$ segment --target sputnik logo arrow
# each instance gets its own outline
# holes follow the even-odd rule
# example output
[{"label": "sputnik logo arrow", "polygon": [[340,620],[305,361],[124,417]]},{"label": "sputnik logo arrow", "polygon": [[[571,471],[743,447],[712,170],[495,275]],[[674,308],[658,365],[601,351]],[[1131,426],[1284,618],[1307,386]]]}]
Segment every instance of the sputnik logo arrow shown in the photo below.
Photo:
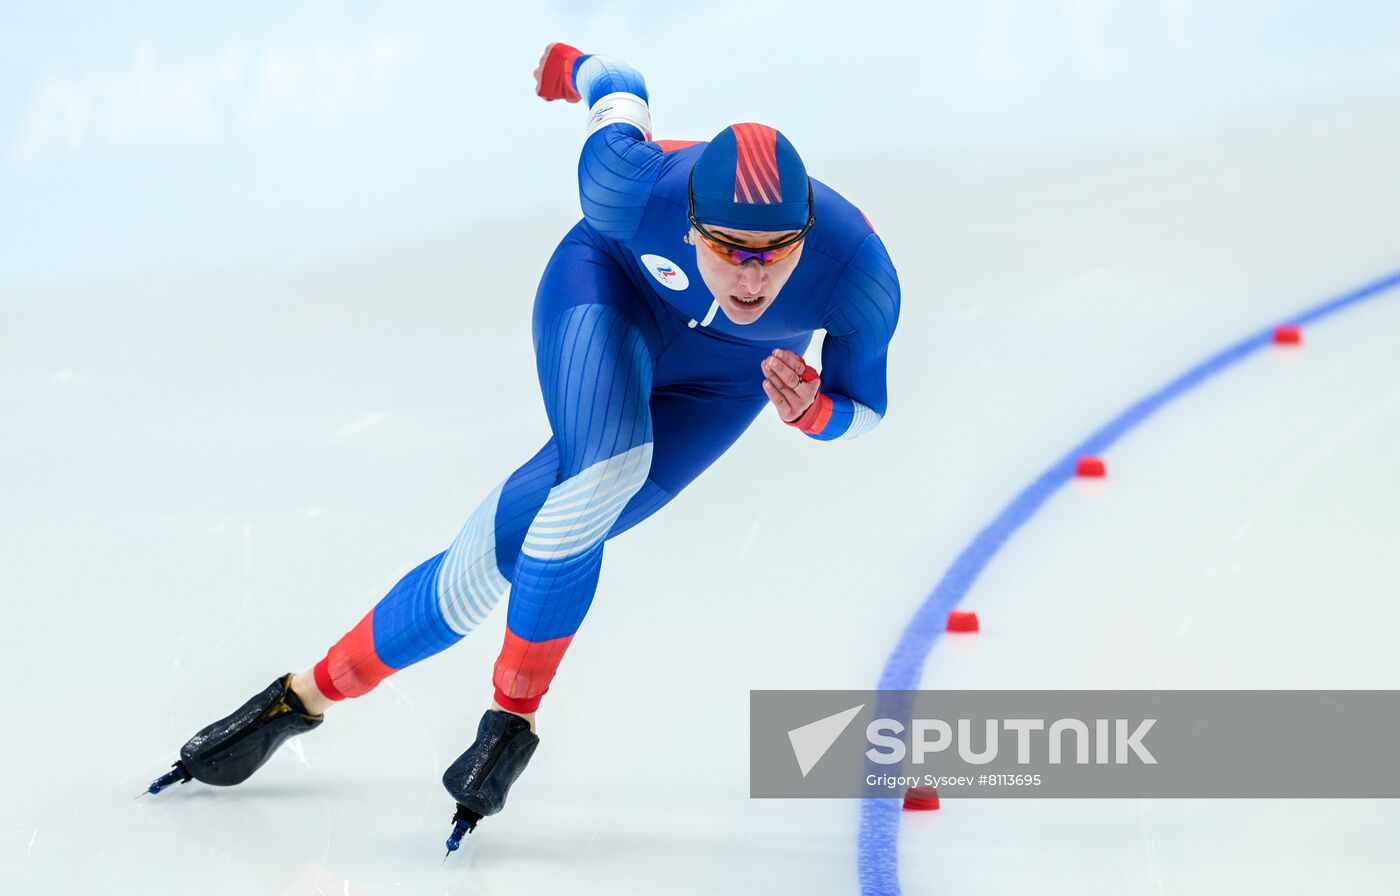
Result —
[{"label": "sputnik logo arrow", "polygon": [[801,772],[804,778],[828,751],[866,704],[862,704],[789,731],[788,736]]}]

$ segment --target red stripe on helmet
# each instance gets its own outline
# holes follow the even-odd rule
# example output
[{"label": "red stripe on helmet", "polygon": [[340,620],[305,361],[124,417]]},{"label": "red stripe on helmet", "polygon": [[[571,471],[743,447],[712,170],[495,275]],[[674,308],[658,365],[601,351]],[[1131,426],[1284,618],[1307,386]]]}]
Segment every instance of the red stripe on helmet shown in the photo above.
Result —
[{"label": "red stripe on helmet", "polygon": [[734,201],[755,204],[774,204],[783,201],[776,156],[777,132],[771,127],[754,123],[742,123],[731,126],[736,142],[736,159]]}]

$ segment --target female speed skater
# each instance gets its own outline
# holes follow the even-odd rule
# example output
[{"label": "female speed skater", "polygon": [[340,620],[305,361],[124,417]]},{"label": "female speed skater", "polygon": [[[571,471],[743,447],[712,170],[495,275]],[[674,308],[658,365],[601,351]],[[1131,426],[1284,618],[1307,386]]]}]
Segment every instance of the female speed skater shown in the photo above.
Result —
[{"label": "female speed skater", "polygon": [[[824,441],[855,437],[876,427],[886,410],[886,358],[899,310],[899,282],[884,245],[859,210],[826,185],[809,178],[801,158],[781,132],[759,123],[732,124],[707,143],[652,141],[647,89],[640,74],[624,63],[556,43],[547,47],[535,74],[537,94],[545,100],[588,101],[591,116],[578,168],[583,219],[564,237],[544,270],[532,310],[536,364],[552,438],[483,500],[449,548],[413,569],[309,670],[282,676],[229,716],[201,730],[185,744],[172,770],[150,785],[153,794],[178,780],[231,786],[249,778],[286,739],[319,726],[333,703],[366,694],[388,676],[458,643],[509,593],[506,637],[493,669],[494,699],[479,724],[475,742],[446,770],[442,783],[458,805],[448,852],[484,817],[497,813],[538,745],[535,712],[594,597],[605,543],[658,511],[734,443],[766,405],[808,438]],[[801,356],[816,329],[826,330],[819,375]]]}]

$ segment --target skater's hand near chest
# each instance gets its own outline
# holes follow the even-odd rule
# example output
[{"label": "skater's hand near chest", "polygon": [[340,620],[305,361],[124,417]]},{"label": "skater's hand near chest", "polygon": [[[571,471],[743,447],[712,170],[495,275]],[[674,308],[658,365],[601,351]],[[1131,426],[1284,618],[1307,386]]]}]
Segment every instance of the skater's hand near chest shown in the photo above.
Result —
[{"label": "skater's hand near chest", "polygon": [[808,366],[800,355],[787,350],[777,349],[761,363],[764,376],[763,389],[784,422],[789,423],[801,417],[813,403],[820,387],[820,378],[816,371]]}]

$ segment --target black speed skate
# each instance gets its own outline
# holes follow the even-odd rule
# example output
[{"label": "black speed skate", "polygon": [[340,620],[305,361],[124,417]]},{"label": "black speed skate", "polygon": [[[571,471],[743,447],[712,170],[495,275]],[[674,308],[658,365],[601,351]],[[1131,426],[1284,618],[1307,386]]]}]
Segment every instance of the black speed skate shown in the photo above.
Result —
[{"label": "black speed skate", "polygon": [[447,791],[457,802],[457,811],[453,818],[454,828],[446,844],[449,855],[459,847],[463,836],[473,830],[481,818],[499,813],[504,806],[509,789],[524,770],[539,743],[538,737],[531,731],[529,722],[519,716],[499,710],[488,710],[481,719],[476,740],[445,772],[442,780]]},{"label": "black speed skate", "polygon": [[312,730],[323,722],[324,715],[311,715],[289,686],[293,675],[289,673],[274,682],[230,715],[201,729],[181,749],[180,758],[167,773],[149,785],[147,793],[154,794],[175,783],[185,783],[192,779],[216,786],[231,786],[243,782],[261,767],[281,744],[293,736]]}]

